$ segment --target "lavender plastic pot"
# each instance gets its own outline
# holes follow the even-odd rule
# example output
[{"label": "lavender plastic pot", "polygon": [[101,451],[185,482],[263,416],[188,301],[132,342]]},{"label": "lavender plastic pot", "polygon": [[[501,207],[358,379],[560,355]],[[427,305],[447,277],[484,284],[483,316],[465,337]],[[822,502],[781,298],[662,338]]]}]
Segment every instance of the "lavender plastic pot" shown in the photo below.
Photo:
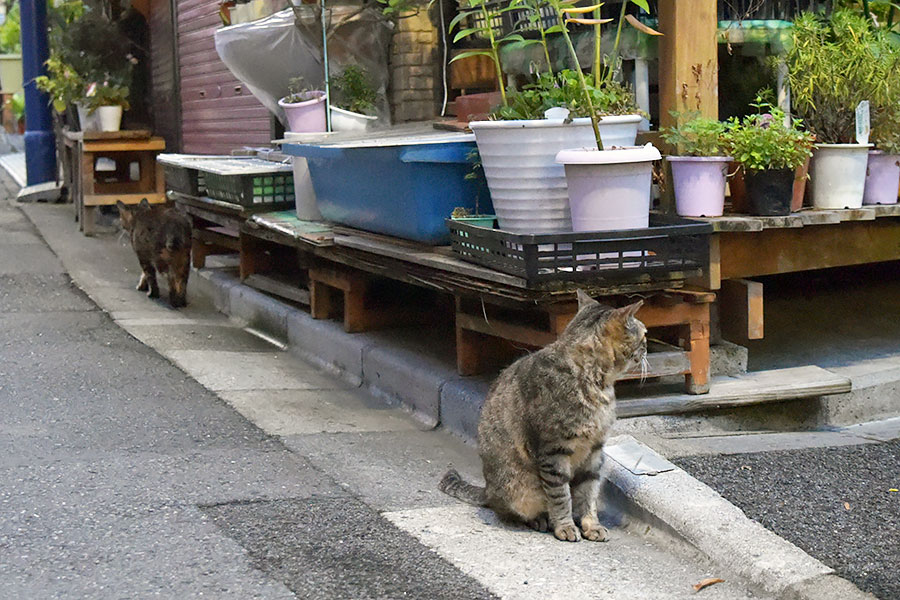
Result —
[{"label": "lavender plastic pot", "polygon": [[712,157],[672,156],[666,158],[671,165],[677,215],[692,217],[707,216],[705,217],[722,216],[724,209],[726,174],[731,157],[716,156]]},{"label": "lavender plastic pot", "polygon": [[898,203],[898,188],[900,188],[900,155],[885,154],[881,151],[870,151],[869,154],[863,201],[864,205],[893,204]]},{"label": "lavender plastic pot", "polygon": [[283,98],[278,103],[283,109],[287,118],[290,132],[305,133],[322,132],[326,131],[325,91],[314,91],[307,93],[312,99],[296,103],[286,103]]}]

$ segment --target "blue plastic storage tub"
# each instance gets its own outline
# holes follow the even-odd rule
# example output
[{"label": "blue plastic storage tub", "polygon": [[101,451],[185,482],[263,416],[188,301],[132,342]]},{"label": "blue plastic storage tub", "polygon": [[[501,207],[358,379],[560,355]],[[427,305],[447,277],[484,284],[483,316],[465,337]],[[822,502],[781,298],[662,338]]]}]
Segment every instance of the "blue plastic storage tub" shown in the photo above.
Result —
[{"label": "blue plastic storage tub", "polygon": [[477,200],[480,213],[489,213],[493,211],[488,190],[480,169],[476,171],[478,177],[466,179],[477,159],[472,151],[475,147],[474,136],[462,134],[432,134],[424,136],[390,137],[352,141],[311,144],[286,143],[283,147],[283,153],[306,158],[319,210],[326,220],[369,231],[417,241],[433,245],[448,244],[450,240],[445,222],[455,207],[464,207],[475,213]]}]

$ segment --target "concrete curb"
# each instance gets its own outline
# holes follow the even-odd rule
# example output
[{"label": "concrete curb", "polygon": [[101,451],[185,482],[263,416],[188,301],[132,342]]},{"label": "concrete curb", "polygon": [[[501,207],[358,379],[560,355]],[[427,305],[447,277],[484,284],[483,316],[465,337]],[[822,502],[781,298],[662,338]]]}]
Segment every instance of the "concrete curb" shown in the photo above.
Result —
[{"label": "concrete curb", "polygon": [[[835,575],[833,570],[791,543],[766,529],[709,487],[679,468],[653,475],[637,475],[615,460],[609,460],[608,480],[624,497],[629,504],[628,511],[695,548],[728,571],[740,575],[783,600],[871,600],[876,598],[860,590],[851,583]],[[628,442],[641,445],[643,458],[653,457],[666,462],[662,457],[630,436],[620,436],[610,440],[609,446]]]}]

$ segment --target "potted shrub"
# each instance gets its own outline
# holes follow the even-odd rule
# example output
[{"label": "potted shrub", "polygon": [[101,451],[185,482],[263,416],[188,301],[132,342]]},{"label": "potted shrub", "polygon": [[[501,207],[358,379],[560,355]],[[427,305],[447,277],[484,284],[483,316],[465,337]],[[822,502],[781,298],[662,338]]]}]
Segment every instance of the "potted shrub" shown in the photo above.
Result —
[{"label": "potted shrub", "polygon": [[884,84],[897,76],[893,74],[900,66],[897,55],[884,33],[872,28],[866,17],[847,10],[836,10],[828,17],[805,12],[794,21],[793,42],[786,55],[793,106],[817,140],[811,165],[811,193],[814,207],[823,209],[856,208],[862,205],[870,144],[856,144],[855,129],[855,110],[861,101],[868,100],[874,111],[895,101],[896,90]]},{"label": "potted shrub", "polygon": [[722,216],[724,209],[726,174],[732,158],[726,155],[725,124],[717,120],[690,115],[674,115],[681,123],[674,127],[663,129],[662,136],[667,143],[677,148],[678,155],[666,156],[671,168],[677,214],[682,216],[705,217]]},{"label": "potted shrub", "polygon": [[130,107],[128,100],[129,88],[124,85],[117,85],[107,80],[101,83],[93,82],[88,85],[85,94],[85,107],[89,116],[96,114],[97,122],[100,131],[111,132],[119,131],[123,112]]},{"label": "potted shrub", "polygon": [[[616,48],[606,70],[587,76],[583,75],[572,47],[569,52],[575,69],[553,72],[546,46],[546,35],[557,31],[567,36],[564,25],[567,19],[598,26],[606,20],[582,19],[578,16],[598,9],[599,5],[574,9],[571,2],[555,0],[533,0],[511,4],[510,9],[538,12],[546,6],[557,14],[560,25],[541,30],[541,40],[525,40],[516,33],[497,41],[489,25],[491,21],[483,0],[478,0],[469,11],[462,11],[455,21],[480,12],[482,26],[465,29],[456,34],[455,40],[477,34],[488,40],[491,49],[463,52],[454,59],[461,59],[474,54],[484,54],[490,57],[496,68],[502,104],[491,116],[491,120],[470,122],[469,126],[475,134],[495,210],[502,230],[524,233],[570,231],[572,227],[565,168],[555,160],[560,150],[577,147],[595,147],[599,142],[612,146],[633,146],[641,118],[632,93],[617,81],[619,63]],[[510,41],[526,44],[539,43],[544,45],[547,70],[519,92],[506,93],[498,52],[500,45]],[[647,9],[643,0],[634,3]],[[566,108],[561,113],[554,108]]]},{"label": "potted shrub", "polygon": [[284,110],[289,126],[289,131],[299,133],[326,132],[326,116],[325,105],[326,95],[324,91],[313,88],[306,87],[302,77],[296,77],[289,80],[288,86],[289,94],[278,101],[278,105]]},{"label": "potted shrub", "polygon": [[377,119],[375,112],[376,93],[365,69],[355,65],[347,65],[339,76],[332,78],[332,86],[336,93],[336,105],[331,107],[332,131],[363,131],[372,127]]},{"label": "potted shrub", "polygon": [[728,150],[742,170],[749,213],[756,215],[788,215],[792,210],[793,188],[798,169],[804,166],[810,155],[814,140],[812,134],[800,128],[801,122],[788,118],[782,110],[763,101],[759,96],[753,105],[757,110],[757,114],[748,115],[742,119],[732,118],[727,124],[725,139]]}]

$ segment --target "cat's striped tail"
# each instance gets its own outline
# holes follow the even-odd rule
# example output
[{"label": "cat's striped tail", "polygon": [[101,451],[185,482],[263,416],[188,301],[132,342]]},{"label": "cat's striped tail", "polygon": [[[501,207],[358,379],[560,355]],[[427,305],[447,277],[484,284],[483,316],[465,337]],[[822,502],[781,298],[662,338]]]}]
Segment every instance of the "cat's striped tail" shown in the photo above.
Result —
[{"label": "cat's striped tail", "polygon": [[471,484],[462,479],[461,475],[457,471],[451,467],[443,477],[438,487],[443,492],[450,496],[473,505],[481,507],[486,506],[486,499],[485,488]]}]

